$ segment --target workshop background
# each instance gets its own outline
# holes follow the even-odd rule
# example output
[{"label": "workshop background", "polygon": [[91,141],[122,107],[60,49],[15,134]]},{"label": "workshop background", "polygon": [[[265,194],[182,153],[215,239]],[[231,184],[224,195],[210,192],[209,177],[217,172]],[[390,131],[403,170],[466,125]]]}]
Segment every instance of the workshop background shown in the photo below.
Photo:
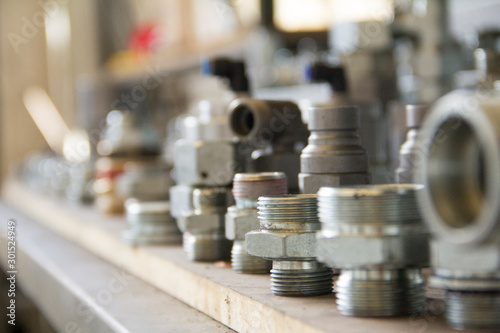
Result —
[{"label": "workshop background", "polygon": [[[336,322],[318,320],[307,308],[318,310],[328,303],[334,318],[404,316],[399,322],[340,321],[339,331],[382,331],[415,331],[422,326],[407,320],[425,300],[423,280],[435,282],[426,292],[427,298],[445,300],[447,315],[431,313],[439,319],[419,318],[428,331],[500,329],[500,258],[496,201],[496,141],[487,136],[499,130],[494,122],[500,88],[500,0],[1,0],[0,7],[0,177],[2,223],[15,215],[18,224],[26,216],[32,231],[16,244],[19,255],[28,258],[18,272],[17,327],[2,319],[1,332],[184,331],[282,331],[280,324],[292,322],[284,331],[335,331]],[[137,302],[150,312],[144,318],[121,309],[91,308],[102,318],[87,325],[81,313],[77,315],[64,294],[39,294],[37,290],[66,290],[48,277],[34,278],[49,261],[30,255],[40,250],[23,246],[49,230],[55,247],[45,255],[71,253],[64,241],[86,250],[100,260],[138,276],[134,297],[144,292],[159,303],[124,298],[123,304]],[[348,236],[337,221],[358,223],[371,232],[369,217],[386,222],[397,215],[398,221],[390,221],[400,245],[382,244],[398,254],[364,266],[342,259],[331,240]],[[396,271],[406,276],[388,279],[407,291],[387,308],[381,304],[388,294],[365,296],[373,301],[365,312],[359,310],[353,281],[368,279],[351,272],[361,268],[372,274],[375,266],[385,273]],[[305,286],[299,296],[312,296],[301,312],[301,298],[287,303],[282,296],[298,296],[290,285],[281,286],[278,275],[290,269],[313,274],[298,278]],[[295,257],[272,250],[283,247],[265,239],[274,232],[297,237]],[[346,304],[330,295],[333,281],[347,281],[347,271],[351,273]],[[422,139],[439,143],[439,130],[447,137],[440,149],[419,144],[420,128],[430,114]],[[173,274],[188,282],[178,288],[161,280],[174,265]],[[168,320],[152,310],[161,302],[177,309]],[[227,298],[220,302],[215,290],[243,297],[234,309]],[[252,273],[240,280],[240,290],[224,272],[232,268],[238,273]],[[460,119],[468,124],[455,133],[439,122]],[[7,306],[6,266],[2,265],[2,308]],[[271,116],[286,122],[286,130],[272,130]],[[66,293],[80,298],[86,286],[84,282]],[[158,254],[167,263],[156,271],[152,263]],[[384,213],[351,214],[379,206]],[[483,116],[468,115],[470,100]],[[383,186],[363,193],[356,185]],[[275,275],[262,281],[255,275],[271,271]],[[242,284],[259,287],[256,298]],[[274,214],[286,214],[290,230]],[[301,193],[285,201],[273,197]],[[4,247],[0,252],[3,265],[8,255]],[[366,206],[353,200],[366,195]],[[192,262],[207,264],[206,273]],[[334,189],[353,186],[353,193]],[[0,246],[7,246],[1,227]],[[471,235],[456,231],[470,226]],[[79,222],[91,219],[89,230]],[[405,185],[420,180],[427,186]],[[110,240],[107,247],[92,242]],[[488,299],[478,296],[487,289]]]}]

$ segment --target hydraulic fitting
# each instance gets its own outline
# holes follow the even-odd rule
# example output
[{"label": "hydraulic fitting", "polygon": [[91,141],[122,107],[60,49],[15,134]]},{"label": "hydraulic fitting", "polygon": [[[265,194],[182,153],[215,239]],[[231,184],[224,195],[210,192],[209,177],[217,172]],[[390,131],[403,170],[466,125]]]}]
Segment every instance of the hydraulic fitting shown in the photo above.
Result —
[{"label": "hydraulic fitting", "polygon": [[153,160],[144,162],[132,161],[125,163],[123,173],[117,178],[116,185],[118,194],[123,198],[133,198],[142,201],[161,201],[169,199],[169,188],[173,185],[173,181],[170,175],[170,168],[163,162]]},{"label": "hydraulic fitting", "polygon": [[228,208],[226,216],[226,237],[231,240],[234,240],[231,256],[232,265],[234,270],[239,273],[252,274],[261,274],[268,273],[271,268],[272,262],[265,259],[247,254],[245,244],[245,233],[259,229],[259,221],[257,215],[257,201],[259,197],[273,195],[284,195],[288,193],[286,174],[279,172],[264,172],[262,173],[239,173],[235,175],[233,182],[233,188],[232,192],[235,200],[235,205]]},{"label": "hydraulic fitting", "polygon": [[489,91],[454,91],[443,97],[435,103],[421,130],[421,140],[428,143],[425,147],[423,164],[417,169],[416,181],[424,185],[425,189],[419,193],[418,199],[420,208],[431,233],[432,272],[431,285],[446,291],[446,315],[448,323],[455,329],[464,330],[500,330],[500,145],[500,98]]},{"label": "hydraulic fitting", "polygon": [[225,216],[228,205],[231,204],[232,198],[231,194],[228,188],[224,187],[209,187],[205,188],[194,188],[192,194],[192,201],[193,209],[189,211],[182,211],[177,221],[179,229],[184,233],[183,238],[183,247],[190,260],[199,261],[212,261],[228,259],[232,246],[232,242],[225,238]]},{"label": "hydraulic fitting", "polygon": [[122,234],[123,239],[133,245],[156,244],[180,244],[182,240],[182,236],[177,227],[175,221],[170,214],[170,206],[168,201],[142,202],[135,199],[130,199],[125,202],[126,218],[130,228]]},{"label": "hydraulic fitting", "polygon": [[423,149],[418,139],[418,133],[428,110],[428,105],[406,105],[406,121],[408,129],[407,138],[406,142],[401,146],[399,154],[399,165],[396,171],[396,183],[413,183],[414,174],[416,168],[423,158]]},{"label": "hydraulic fitting", "polygon": [[309,120],[308,127],[311,133],[309,137],[308,145],[303,149],[300,157],[301,169],[299,176],[300,193],[317,193],[321,186],[331,186],[335,187],[348,185],[365,184],[369,183],[368,163],[366,151],[361,145],[357,130],[359,126],[359,109],[353,105],[344,107],[312,107],[309,111]]},{"label": "hydraulic fitting", "polygon": [[297,178],[300,168],[300,152],[307,142],[308,129],[302,121],[301,112],[296,104],[286,101],[270,101],[246,98],[240,98],[235,100],[229,105],[230,125],[234,133],[242,142],[238,148],[239,155],[246,156],[247,161],[244,169],[250,172],[257,172],[274,171],[283,172],[287,175],[288,183],[291,192],[298,192]]},{"label": "hydraulic fitting", "polygon": [[317,196],[312,194],[300,194],[298,195],[272,196],[259,197],[258,202],[258,216],[260,223],[260,231],[253,231],[246,234],[246,246],[248,254],[268,259],[273,261],[271,273],[271,289],[273,294],[281,296],[312,296],[332,293],[333,275],[331,270],[316,261],[316,232],[320,227],[317,214]]},{"label": "hydraulic fitting", "polygon": [[372,317],[405,315],[421,311],[425,305],[424,283],[420,271],[420,267],[427,265],[429,253],[428,234],[419,214],[415,194],[422,189],[422,185],[406,184],[392,184],[390,185],[371,185],[340,188],[322,187],[318,193],[318,211],[322,229],[318,234],[317,248],[318,260],[333,268],[339,268],[341,272],[335,286],[337,297],[337,307],[342,314],[348,316],[367,316]]}]

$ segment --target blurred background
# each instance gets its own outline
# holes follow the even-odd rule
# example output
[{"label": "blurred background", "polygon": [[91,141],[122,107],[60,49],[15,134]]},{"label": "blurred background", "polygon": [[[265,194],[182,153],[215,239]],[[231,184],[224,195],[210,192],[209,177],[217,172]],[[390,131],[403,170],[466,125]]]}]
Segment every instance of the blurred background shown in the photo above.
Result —
[{"label": "blurred background", "polygon": [[[225,88],[217,79],[200,76],[200,59],[217,55],[225,55],[245,60],[253,95],[269,98],[293,98],[316,102],[327,99],[331,93],[325,84],[312,90],[290,90],[276,89],[304,85],[304,69],[308,63],[316,61],[343,66],[346,70],[350,95],[363,102],[379,106],[372,112],[388,115],[407,103],[429,103],[454,87],[473,84],[477,75],[473,51],[479,47],[494,50],[499,48],[500,23],[497,18],[500,0],[473,1],[461,0],[232,0],[130,0],[5,0],[0,3],[1,125],[0,130],[1,174],[4,179],[11,168],[29,155],[50,148],[38,128],[45,128],[45,136],[52,134],[52,148],[57,151],[66,130],[83,129],[89,134],[91,146],[97,142],[102,121],[110,110],[124,106],[152,119],[160,135],[166,138],[169,119],[188,110],[192,102],[224,95]],[[377,151],[379,162],[388,163],[404,139],[403,135]],[[60,119],[54,119],[44,113],[46,108],[57,110]],[[399,121],[396,116],[383,121]]]}]

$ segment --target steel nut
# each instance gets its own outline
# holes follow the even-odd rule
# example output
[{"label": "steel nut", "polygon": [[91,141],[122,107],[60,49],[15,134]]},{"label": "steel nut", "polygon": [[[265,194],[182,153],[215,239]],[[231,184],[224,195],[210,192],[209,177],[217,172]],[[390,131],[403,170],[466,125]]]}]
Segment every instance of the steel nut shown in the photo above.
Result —
[{"label": "steel nut", "polygon": [[407,236],[354,237],[345,236],[330,238],[324,237],[319,233],[317,243],[317,254],[318,260],[333,268],[354,268],[373,265],[392,265],[396,267],[419,266],[428,266],[429,262],[429,254],[428,235],[424,234]]},{"label": "steel nut", "polygon": [[181,185],[177,185],[170,188],[170,199],[171,215],[175,218],[179,218],[182,212],[189,212],[192,208],[192,198],[193,188],[189,186]]},{"label": "steel nut", "polygon": [[245,240],[245,234],[250,231],[259,229],[259,222],[256,209],[239,209],[234,206],[228,208],[228,211],[225,218],[225,228],[226,238],[233,240]]},{"label": "steel nut", "polygon": [[223,223],[221,215],[217,214],[194,214],[191,212],[186,213],[182,213],[180,217],[176,220],[179,228],[182,232],[198,233],[211,232],[221,230],[223,230]]},{"label": "steel nut", "polygon": [[339,174],[335,175],[327,174],[314,174],[300,173],[299,176],[299,187],[303,189],[303,193],[317,193],[321,187],[327,186],[330,187],[337,187],[349,185],[361,185],[369,183],[369,174]]},{"label": "steel nut", "polygon": [[436,240],[436,241],[431,242],[431,249],[433,265],[446,270],[455,271],[471,271],[471,267],[476,272],[490,273],[492,272],[500,272],[500,247],[496,244],[485,244],[471,248],[453,244],[443,241]]},{"label": "steel nut", "polygon": [[235,163],[234,160],[235,152],[234,143],[230,140],[204,141],[178,140],[175,145],[175,177],[178,184],[197,186],[225,186],[231,184],[234,174]]},{"label": "steel nut", "polygon": [[254,256],[262,257],[271,259],[296,258],[312,258],[316,257],[316,237],[314,232],[306,233],[288,234],[278,233],[270,233],[253,231],[246,234],[245,240],[247,253]]}]

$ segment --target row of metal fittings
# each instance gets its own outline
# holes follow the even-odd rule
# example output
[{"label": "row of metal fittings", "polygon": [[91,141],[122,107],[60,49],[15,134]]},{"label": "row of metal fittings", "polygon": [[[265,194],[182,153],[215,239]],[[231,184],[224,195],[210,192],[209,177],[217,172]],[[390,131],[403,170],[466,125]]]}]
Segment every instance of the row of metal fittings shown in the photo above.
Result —
[{"label": "row of metal fittings", "polygon": [[[228,137],[204,139],[179,139],[175,144],[174,186],[154,172],[141,172],[141,160],[127,159],[135,166],[136,178],[130,173],[128,183],[140,193],[139,187],[146,186],[148,194],[155,187],[158,195],[126,201],[126,213],[131,229],[123,235],[132,244],[177,243],[181,240],[174,222],[183,234],[182,242],[189,259],[197,261],[216,261],[230,258],[235,272],[246,274],[271,274],[271,291],[278,296],[316,296],[335,292],[338,311],[347,316],[378,317],[407,315],[426,311],[426,284],[420,270],[431,265],[432,272],[428,285],[445,290],[446,316],[449,324],[456,329],[500,329],[500,173],[500,119],[497,115],[500,108],[500,99],[494,96],[480,97],[468,92],[454,92],[444,97],[434,105],[421,130],[420,126],[427,111],[427,107],[411,106],[407,107],[408,139],[401,149],[397,179],[404,184],[370,185],[367,156],[358,136],[359,111],[352,106],[314,107],[310,109],[308,127],[310,134],[306,145],[307,130],[296,104],[240,98],[230,103],[229,122],[238,140]],[[113,163],[99,168],[99,179],[112,180],[116,171],[123,167],[119,159],[112,159]],[[300,173],[295,166],[299,161]]]},{"label": "row of metal fittings", "polygon": [[[130,228],[122,235],[130,244],[182,244],[189,259],[196,261],[214,261],[231,259],[233,270],[245,274],[271,274],[271,293],[281,296],[316,296],[335,292],[338,311],[347,316],[378,317],[407,315],[426,312],[426,285],[445,291],[446,315],[449,324],[455,329],[500,329],[500,154],[500,99],[494,91],[454,91],[436,102],[429,111],[426,106],[407,106],[408,136],[400,151],[400,159],[395,178],[399,184],[371,185],[367,154],[357,133],[360,121],[359,109],[342,99],[330,105],[310,107],[305,125],[299,106],[291,102],[250,99],[242,93],[221,113],[211,113],[208,121],[186,119],[184,135],[174,142],[173,171],[161,156],[158,138],[143,136],[154,131],[142,130],[130,112],[112,111],[107,118],[107,127],[97,149],[100,155],[95,164],[95,180],[93,187],[97,208],[106,213],[125,212]],[[82,196],[85,192],[77,179],[70,181]],[[420,272],[431,265],[431,275],[427,281]]]}]

